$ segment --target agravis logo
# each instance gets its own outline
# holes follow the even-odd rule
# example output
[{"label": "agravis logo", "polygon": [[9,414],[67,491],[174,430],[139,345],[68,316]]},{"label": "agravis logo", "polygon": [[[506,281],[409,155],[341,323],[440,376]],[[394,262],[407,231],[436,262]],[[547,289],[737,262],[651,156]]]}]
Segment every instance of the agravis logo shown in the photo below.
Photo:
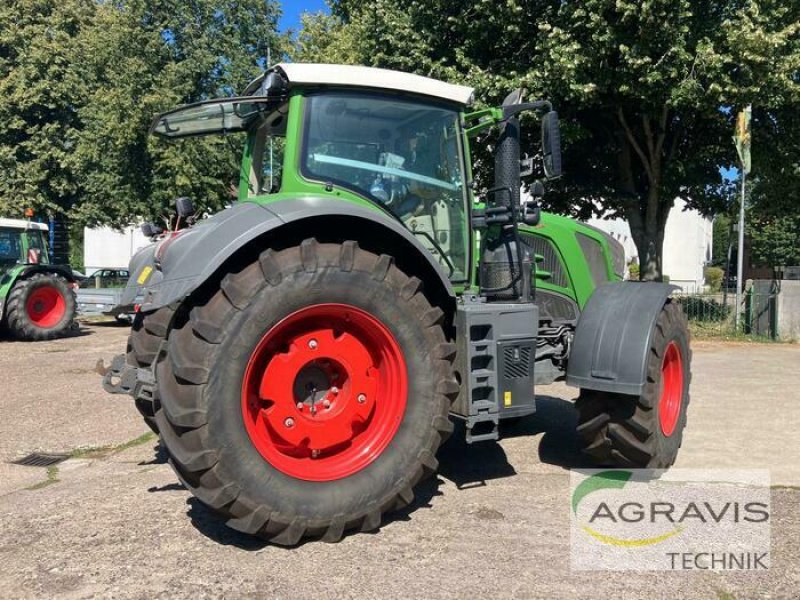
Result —
[{"label": "agravis logo", "polygon": [[[572,495],[572,505],[573,513],[577,515],[578,506],[585,497],[595,491],[609,489],[622,489],[631,478],[633,472],[624,470],[612,470],[591,475],[575,488]],[[617,546],[631,547],[653,545],[668,539],[680,533],[684,528],[677,527],[660,535],[649,537],[625,539],[601,533],[586,523],[580,526],[588,534],[600,542]],[[606,502],[600,502],[589,520],[590,523],[601,517],[615,519],[614,515]]]},{"label": "agravis logo", "polygon": [[590,471],[573,471],[570,500],[573,568],[608,569],[729,569],[752,570],[768,567],[770,524],[769,472],[765,471],[736,471],[675,469],[668,471],[614,469]]}]

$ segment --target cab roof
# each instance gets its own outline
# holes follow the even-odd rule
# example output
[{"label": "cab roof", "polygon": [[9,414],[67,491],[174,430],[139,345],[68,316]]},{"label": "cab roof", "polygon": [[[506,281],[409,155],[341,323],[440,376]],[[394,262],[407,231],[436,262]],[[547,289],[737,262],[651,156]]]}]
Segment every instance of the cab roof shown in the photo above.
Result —
[{"label": "cab roof", "polygon": [[370,67],[347,65],[312,63],[281,63],[274,66],[248,86],[246,93],[253,93],[262,80],[272,72],[279,72],[290,84],[348,87],[359,87],[383,90],[387,89],[436,98],[464,105],[471,104],[475,91],[470,87],[452,84],[426,77],[398,71]]},{"label": "cab roof", "polygon": [[38,223],[20,219],[16,219],[0,218],[0,227],[10,228],[23,230],[30,229],[34,229],[44,231],[48,231],[48,226],[42,223]]}]

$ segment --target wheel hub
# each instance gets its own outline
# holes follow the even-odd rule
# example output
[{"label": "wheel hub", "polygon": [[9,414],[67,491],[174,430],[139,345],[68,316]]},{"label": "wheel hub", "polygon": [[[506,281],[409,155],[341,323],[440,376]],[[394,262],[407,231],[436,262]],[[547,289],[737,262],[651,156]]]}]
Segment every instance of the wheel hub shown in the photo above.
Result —
[{"label": "wheel hub", "polygon": [[25,306],[28,317],[37,327],[48,328],[56,326],[64,316],[66,312],[66,303],[64,298],[57,288],[50,286],[43,286],[35,289],[30,293]]},{"label": "wheel hub", "polygon": [[251,356],[243,383],[243,411],[246,428],[255,447],[270,464],[287,474],[303,479],[319,481],[336,479],[350,475],[363,468],[380,455],[395,434],[404,414],[407,390],[406,370],[402,352],[390,331],[372,315],[352,306],[336,304],[323,304],[301,309],[284,319],[267,332]]}]

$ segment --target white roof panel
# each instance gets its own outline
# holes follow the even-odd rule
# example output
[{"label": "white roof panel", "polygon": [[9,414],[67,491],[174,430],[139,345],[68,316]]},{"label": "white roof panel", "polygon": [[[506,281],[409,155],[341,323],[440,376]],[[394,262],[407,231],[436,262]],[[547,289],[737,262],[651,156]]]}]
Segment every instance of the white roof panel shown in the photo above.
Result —
[{"label": "white roof panel", "polygon": [[364,87],[378,89],[389,89],[423,95],[442,99],[466,105],[471,103],[473,96],[473,88],[447,83],[434,79],[404,72],[361,66],[330,64],[300,63],[281,63],[272,67],[283,71],[290,83]]},{"label": "white roof panel", "polygon": [[46,224],[33,222],[25,220],[17,219],[0,218],[0,227],[4,227],[18,229],[35,229],[44,231],[48,231],[48,227]]}]

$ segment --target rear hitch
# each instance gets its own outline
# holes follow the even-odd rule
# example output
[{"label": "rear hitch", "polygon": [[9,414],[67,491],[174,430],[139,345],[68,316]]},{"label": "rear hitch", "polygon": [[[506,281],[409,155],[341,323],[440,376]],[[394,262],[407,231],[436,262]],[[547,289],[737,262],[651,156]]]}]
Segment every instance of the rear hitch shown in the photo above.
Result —
[{"label": "rear hitch", "polygon": [[103,359],[99,360],[96,367],[96,371],[103,377],[103,387],[108,393],[117,394],[125,394],[132,395],[137,381],[137,373],[139,369],[127,364],[125,354],[120,354],[113,359],[109,367],[105,366]]}]

